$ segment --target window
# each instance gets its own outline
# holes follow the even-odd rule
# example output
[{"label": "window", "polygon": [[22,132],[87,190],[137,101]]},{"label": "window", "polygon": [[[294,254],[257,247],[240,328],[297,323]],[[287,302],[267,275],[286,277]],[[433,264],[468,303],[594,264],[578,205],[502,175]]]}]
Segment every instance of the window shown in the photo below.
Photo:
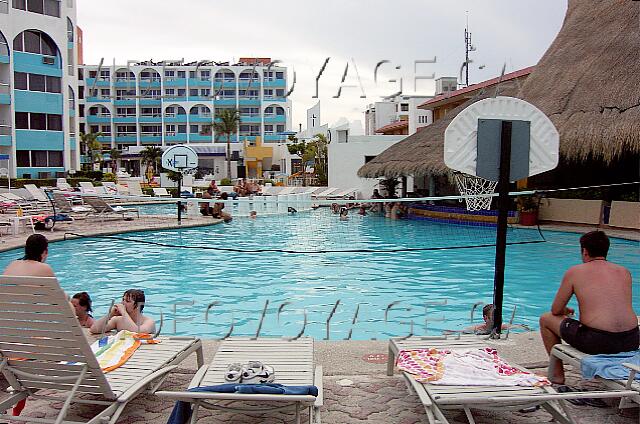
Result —
[{"label": "window", "polygon": [[285,96],[285,92],[284,89],[276,89],[276,96],[279,97],[283,97]]},{"label": "window", "polygon": [[46,55],[52,56],[56,56],[57,48],[52,39],[47,35],[39,31],[31,30],[26,30],[16,36],[13,43],[15,49],[13,50]]},{"label": "window", "polygon": [[197,134],[199,132],[199,128],[198,125],[190,125],[190,133],[195,134]]},{"label": "window", "polygon": [[75,110],[75,96],[72,87],[68,86],[68,93],[69,109],[71,110]]},{"label": "window", "polygon": [[265,132],[266,133],[270,134],[273,133],[273,125],[271,124],[265,124],[264,128]]},{"label": "window", "polygon": [[85,106],[84,104],[80,104],[79,107],[79,116],[81,117],[85,117]]},{"label": "window", "polygon": [[173,70],[165,70],[164,75],[165,73],[165,77],[169,78],[173,78],[175,75],[175,71]]},{"label": "window", "polygon": [[22,33],[24,38],[24,51],[32,53],[41,53],[40,37],[38,32],[31,31],[26,31]]},{"label": "window", "polygon": [[67,16],[67,36],[68,42],[74,42],[74,27],[72,22]]},{"label": "window", "polygon": [[274,113],[274,109],[273,106],[270,106],[265,109],[265,114],[272,114]]},{"label": "window", "polygon": [[52,93],[60,93],[62,92],[61,83],[61,78],[59,77],[50,76],[46,76],[46,91]]},{"label": "window", "polygon": [[31,12],[42,14],[44,13],[44,8],[43,1],[41,0],[27,0],[27,10]]},{"label": "window", "polygon": [[48,158],[49,162],[48,166],[53,167],[62,167],[63,165],[63,152],[59,151],[48,151]]},{"label": "window", "polygon": [[47,129],[51,131],[62,131],[62,115],[48,114],[47,117]]},{"label": "window", "polygon": [[4,37],[0,31],[0,55],[3,55],[8,56],[9,54],[9,50],[7,41]]},{"label": "window", "polygon": [[284,72],[276,72],[276,79],[284,79]]},{"label": "window", "polygon": [[377,156],[371,156],[365,155],[364,160],[365,158],[365,164],[368,163],[376,157]]},{"label": "window", "polygon": [[200,92],[201,97],[209,97],[211,92],[211,90],[209,89],[201,89]]},{"label": "window", "polygon": [[60,1],[58,0],[44,0],[44,14],[49,16],[60,17]]},{"label": "window", "polygon": [[91,125],[90,128],[90,132],[94,134],[100,132],[99,127],[98,125]]},{"label": "window", "polygon": [[264,95],[265,97],[270,96],[268,97],[273,96],[273,89],[264,89]]},{"label": "window", "polygon": [[14,79],[15,89],[22,90],[27,90],[27,81],[28,77],[27,76],[28,74],[20,72],[14,72]]},{"label": "window", "polygon": [[33,130],[46,130],[46,114],[42,113],[30,113],[30,129]]},{"label": "window", "polygon": [[405,112],[409,110],[409,105],[406,103],[401,103],[401,111]]},{"label": "window", "polygon": [[108,98],[110,95],[110,89],[108,88],[104,89],[100,89],[100,97],[104,98]]},{"label": "window", "polygon": [[17,150],[16,152],[17,166],[20,167],[30,167],[30,151],[26,150]]},{"label": "window", "polygon": [[15,121],[16,129],[28,129],[29,127],[29,118],[28,113],[24,112],[16,112],[15,115]]},{"label": "window", "polygon": [[194,79],[196,78],[196,72],[194,71],[189,71],[189,78]]},{"label": "window", "polygon": [[185,132],[186,134],[186,125],[178,125],[178,133],[184,134]]},{"label": "window", "polygon": [[178,89],[178,97],[185,97],[186,95],[186,89]]},{"label": "window", "polygon": [[177,74],[178,78],[186,78],[186,71],[177,71]]},{"label": "window", "polygon": [[26,0],[13,0],[12,4],[13,8],[22,10],[26,10]]},{"label": "window", "polygon": [[47,165],[47,151],[35,151],[35,150],[31,152],[32,160],[32,166],[35,167],[46,167]]},{"label": "window", "polygon": [[189,96],[196,97],[198,96],[198,91],[200,90],[196,89],[190,89],[189,92]]},{"label": "window", "polygon": [[175,93],[175,89],[171,88],[172,89],[165,89],[165,94],[168,96],[173,96]]},{"label": "window", "polygon": [[280,107],[276,107],[275,109],[276,111],[276,115],[277,115],[281,116],[285,114],[285,113],[284,109]]},{"label": "window", "polygon": [[278,124],[276,128],[277,132],[280,133],[285,131],[285,125]]}]

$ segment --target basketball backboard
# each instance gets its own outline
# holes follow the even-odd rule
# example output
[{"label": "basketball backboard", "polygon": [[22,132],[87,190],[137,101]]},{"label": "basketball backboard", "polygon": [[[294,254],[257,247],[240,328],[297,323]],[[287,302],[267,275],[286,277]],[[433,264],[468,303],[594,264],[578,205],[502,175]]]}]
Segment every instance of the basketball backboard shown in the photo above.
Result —
[{"label": "basketball backboard", "polygon": [[180,172],[197,167],[198,165],[198,155],[192,148],[184,145],[174,145],[165,151],[162,156],[162,167],[169,170]]},{"label": "basketball backboard", "polygon": [[497,182],[499,161],[500,120],[513,122],[511,157],[510,180],[513,181],[545,172],[555,168],[559,159],[559,134],[552,122],[544,113],[526,101],[511,97],[499,96],[481,100],[467,107],[454,118],[445,131],[444,150],[444,161],[447,166],[457,171],[491,180]]}]

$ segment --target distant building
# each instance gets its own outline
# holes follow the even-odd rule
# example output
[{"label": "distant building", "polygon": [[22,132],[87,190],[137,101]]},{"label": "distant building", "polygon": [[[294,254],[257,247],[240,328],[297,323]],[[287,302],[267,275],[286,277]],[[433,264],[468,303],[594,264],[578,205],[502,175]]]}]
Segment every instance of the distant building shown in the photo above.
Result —
[{"label": "distant building", "polygon": [[77,34],[75,2],[71,0],[64,1],[52,0],[15,0],[11,2],[5,1],[0,2],[0,154],[9,154],[10,177],[41,178],[64,176],[66,171],[78,169],[79,165],[77,106]]},{"label": "distant building", "polygon": [[431,122],[431,112],[421,110],[417,107],[426,100],[432,98],[432,96],[409,96],[399,95],[388,99],[382,102],[377,102],[369,105],[365,112],[365,135],[383,134],[384,135],[406,135],[415,133],[421,127],[428,126]]},{"label": "distant building", "polygon": [[244,176],[243,143],[255,142],[258,138],[266,145],[283,141],[291,127],[291,102],[287,96],[287,68],[278,66],[269,67],[270,58],[242,58],[234,64],[203,61],[184,64],[180,61],[142,62],[127,65],[81,65],[79,76],[81,107],[81,132],[102,133],[99,139],[107,149],[114,148],[123,151],[123,159],[134,159],[124,163],[127,169],[135,175],[139,175],[139,165],[135,159],[140,150],[146,146],[168,146],[178,144],[203,147],[200,151],[204,156],[206,149],[210,167],[224,169],[224,155],[217,147],[226,144],[226,138],[216,134],[211,125],[223,109],[239,109],[241,120],[238,133],[231,137],[234,166],[233,177]]}]

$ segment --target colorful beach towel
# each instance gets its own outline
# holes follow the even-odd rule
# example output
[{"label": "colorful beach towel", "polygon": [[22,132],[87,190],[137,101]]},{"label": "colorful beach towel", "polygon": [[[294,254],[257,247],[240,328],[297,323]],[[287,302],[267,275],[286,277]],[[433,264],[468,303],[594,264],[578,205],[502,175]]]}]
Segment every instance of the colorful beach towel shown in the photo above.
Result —
[{"label": "colorful beach towel", "polygon": [[493,348],[487,347],[483,348],[474,348],[450,350],[439,350],[434,348],[411,350],[403,350],[398,354],[397,367],[401,370],[413,375],[418,382],[442,385],[477,385],[500,386],[541,386],[551,384],[547,378],[523,371],[511,366],[503,360]]},{"label": "colorful beach towel", "polygon": [[142,334],[136,333],[126,330],[122,330],[114,335],[105,336],[91,345],[91,348],[95,355],[101,368],[105,373],[113,370],[123,365],[129,359],[142,343],[141,338],[146,338],[145,343],[154,344],[160,342],[156,340],[152,340],[148,334]]}]

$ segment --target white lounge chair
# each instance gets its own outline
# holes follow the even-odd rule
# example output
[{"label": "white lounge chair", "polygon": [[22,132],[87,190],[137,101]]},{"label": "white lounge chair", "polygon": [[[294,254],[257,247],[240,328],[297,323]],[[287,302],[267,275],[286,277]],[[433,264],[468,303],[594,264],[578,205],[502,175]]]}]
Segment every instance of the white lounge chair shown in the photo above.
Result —
[{"label": "white lounge chair", "polygon": [[90,182],[86,181],[81,181],[83,182],[79,182],[80,191],[82,194],[97,195],[98,193],[95,186]]},{"label": "white lounge chair", "polygon": [[[640,405],[640,381],[635,379],[636,373],[640,372],[640,368],[634,364],[625,363],[624,366],[630,369],[630,377],[626,380],[613,380],[597,377],[595,379],[606,387],[615,390],[631,390],[636,393],[631,396],[621,398],[619,409],[627,408]],[[582,359],[591,356],[567,344],[557,344],[553,346],[550,356],[550,366],[555,361],[559,361],[571,365],[576,369],[580,369]]]},{"label": "white lounge chair", "polygon": [[49,199],[45,192],[34,184],[25,184],[24,187],[35,200],[42,202],[49,202]]},{"label": "white lounge chair", "polygon": [[85,196],[83,199],[87,205],[94,209],[95,213],[101,218],[112,215],[120,215],[124,219],[131,214],[135,214],[139,219],[139,209],[135,208],[126,208],[119,206],[113,207],[106,202],[103,198],[91,196]]},{"label": "white lounge chair", "polygon": [[139,181],[133,180],[128,180],[127,185],[129,193],[129,195],[133,196],[142,197],[151,197],[148,195],[143,193],[141,186]]},{"label": "white lounge chair", "polygon": [[56,186],[59,190],[66,191],[74,191],[74,188],[67,182],[65,178],[58,178],[56,182]]},{"label": "white lounge chair", "polygon": [[[262,394],[248,394],[205,392],[185,392],[158,391],[157,396],[193,403],[192,423],[196,422],[199,408],[239,411],[248,411],[269,412],[289,407],[295,411],[296,423],[300,423],[300,407],[307,407],[309,412],[309,423],[320,422],[318,411],[323,402],[322,371],[321,366],[314,366],[313,339],[305,337],[293,340],[266,338],[251,339],[247,338],[235,338],[224,340],[220,345],[210,365],[200,368],[190,383],[189,388],[225,384],[225,372],[229,364],[237,362],[259,361],[274,368],[275,374],[275,383],[298,386],[315,385],[318,389],[318,396],[306,395]],[[245,403],[250,401],[251,407]]]},{"label": "white lounge chair", "polygon": [[[418,396],[425,409],[429,424],[449,424],[442,411],[446,409],[464,410],[467,418],[471,424],[475,422],[470,409],[502,410],[517,409],[539,405],[552,415],[557,422],[568,424],[575,424],[563,399],[625,397],[631,395],[632,391],[625,390],[617,391],[598,391],[563,393],[559,393],[551,386],[534,387],[512,386],[484,386],[440,385],[420,383],[410,374],[402,372],[409,386]],[[395,359],[400,351],[424,348],[449,349],[483,347],[487,346],[487,341],[477,335],[457,337],[420,337],[400,339],[391,339],[389,345],[388,374],[392,375],[394,367]],[[521,370],[526,371],[523,367],[511,364]]]},{"label": "white lounge chair", "polygon": [[154,188],[152,189],[155,197],[171,197],[170,193],[167,192],[166,188],[162,187],[158,188]]},{"label": "white lounge chair", "polygon": [[341,190],[331,193],[324,198],[329,199],[344,199],[348,198],[350,199],[354,199],[357,197],[356,195],[358,191],[358,188],[352,188],[354,187],[343,190]]},{"label": "white lounge chair", "polygon": [[[1,276],[0,281],[0,323],[0,368],[11,387],[9,396],[0,400],[0,420],[45,423],[71,423],[78,422],[65,420],[71,404],[77,403],[98,405],[96,416],[86,421],[91,424],[116,422],[128,403],[143,392],[153,393],[162,383],[168,374],[179,363],[191,354],[196,353],[199,367],[203,362],[201,340],[185,338],[161,338],[160,344],[144,344],[138,348],[127,362],[115,370],[105,374],[100,367],[58,281],[50,277],[15,277]],[[55,420],[21,416],[16,417],[2,413],[33,394],[39,398],[61,403],[60,411]],[[82,394],[90,394],[94,396],[78,398]],[[47,389],[43,394],[40,389]]]}]

